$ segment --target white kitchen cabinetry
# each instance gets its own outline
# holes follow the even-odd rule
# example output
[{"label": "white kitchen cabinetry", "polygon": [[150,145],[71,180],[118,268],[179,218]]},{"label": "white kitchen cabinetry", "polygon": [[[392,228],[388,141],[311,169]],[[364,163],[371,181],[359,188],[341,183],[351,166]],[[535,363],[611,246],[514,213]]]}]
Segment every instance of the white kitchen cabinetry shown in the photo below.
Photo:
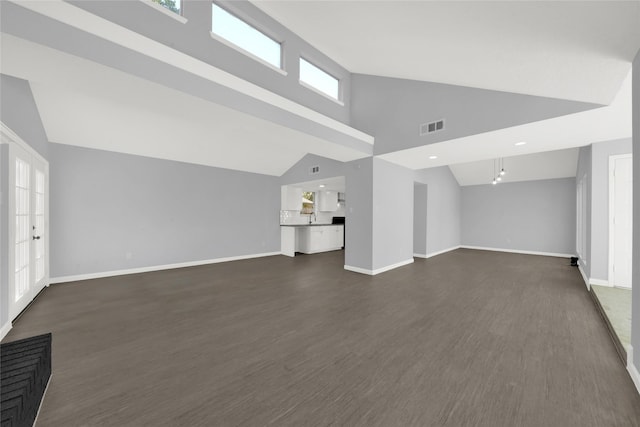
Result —
[{"label": "white kitchen cabinetry", "polygon": [[345,247],[344,246],[344,225],[333,226],[334,230],[334,236],[335,242],[339,248]]},{"label": "white kitchen cabinetry", "polygon": [[298,233],[299,252],[308,254],[328,251],[341,249],[343,245],[343,225],[328,225],[324,226],[316,226],[300,227]]},{"label": "white kitchen cabinetry", "polygon": [[302,188],[289,186],[281,186],[281,210],[298,210],[298,211],[302,209],[302,196],[303,192]]},{"label": "white kitchen cabinetry", "polygon": [[320,194],[319,207],[319,211],[328,212],[332,212],[337,210],[338,198],[338,191],[321,191]]},{"label": "white kitchen cabinetry", "polygon": [[286,227],[281,227],[281,252],[282,254],[290,257],[294,257],[297,249],[298,249],[297,244],[298,235],[297,231],[295,227],[288,227],[284,226]]}]

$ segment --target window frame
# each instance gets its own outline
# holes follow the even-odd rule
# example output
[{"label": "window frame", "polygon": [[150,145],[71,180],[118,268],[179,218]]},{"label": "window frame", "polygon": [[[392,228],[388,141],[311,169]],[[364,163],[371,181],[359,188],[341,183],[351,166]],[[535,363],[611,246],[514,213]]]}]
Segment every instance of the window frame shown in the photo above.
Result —
[{"label": "window frame", "polygon": [[[343,84],[342,79],[337,77],[332,73],[328,72],[325,68],[318,66],[316,61],[311,60],[306,56],[301,54],[298,61],[299,69],[298,81],[300,85],[317,93],[334,102],[340,104],[338,105],[344,106],[343,95]],[[336,80],[338,85],[337,94],[338,98],[335,98],[329,94],[321,90],[309,83],[302,80],[301,77],[301,65],[303,60],[328,76]]]},{"label": "window frame", "polygon": [[158,11],[163,13],[168,16],[184,24],[188,23],[188,19],[183,16],[183,6],[182,2],[185,0],[181,0],[181,5],[179,14],[170,10],[163,6],[157,3],[150,0],[139,0],[144,4]]},{"label": "window frame", "polygon": [[[262,64],[279,73],[285,76],[289,74],[285,69],[285,41],[273,36],[268,32],[264,30],[262,26],[254,24],[253,20],[244,17],[232,10],[223,6],[215,1],[211,1],[211,17],[210,34],[211,38]],[[278,44],[280,48],[280,67],[278,67],[248,50],[240,46],[220,35],[214,32],[213,25],[213,19],[214,7],[218,7],[269,39]]]}]

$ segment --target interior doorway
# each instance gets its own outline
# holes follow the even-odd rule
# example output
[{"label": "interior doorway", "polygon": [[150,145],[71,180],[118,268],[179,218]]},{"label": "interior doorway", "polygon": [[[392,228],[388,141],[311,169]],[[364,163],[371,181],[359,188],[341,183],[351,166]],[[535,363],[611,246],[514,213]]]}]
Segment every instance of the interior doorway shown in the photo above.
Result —
[{"label": "interior doorway", "polygon": [[609,167],[609,236],[609,285],[617,287],[631,288],[632,280],[632,182],[632,154],[610,156]]}]

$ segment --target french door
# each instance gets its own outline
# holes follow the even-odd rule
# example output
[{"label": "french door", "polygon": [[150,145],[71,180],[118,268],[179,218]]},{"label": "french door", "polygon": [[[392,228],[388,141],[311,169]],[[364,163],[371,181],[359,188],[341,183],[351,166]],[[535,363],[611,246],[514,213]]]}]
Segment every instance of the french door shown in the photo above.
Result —
[{"label": "french door", "polygon": [[9,295],[9,315],[11,321],[23,310],[48,283],[49,279],[48,262],[48,164],[25,144],[10,140],[9,145],[8,171],[9,197],[8,203],[9,211],[9,237],[8,241],[9,267],[8,271]]}]

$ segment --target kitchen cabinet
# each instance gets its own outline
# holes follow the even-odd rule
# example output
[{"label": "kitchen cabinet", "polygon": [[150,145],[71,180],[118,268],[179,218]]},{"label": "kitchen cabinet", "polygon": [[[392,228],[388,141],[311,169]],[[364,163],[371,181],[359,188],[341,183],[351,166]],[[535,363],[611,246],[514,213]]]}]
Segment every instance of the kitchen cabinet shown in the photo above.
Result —
[{"label": "kitchen cabinet", "polygon": [[302,196],[303,192],[302,188],[289,186],[281,186],[281,210],[295,210],[300,211],[302,208]]},{"label": "kitchen cabinet", "polygon": [[298,235],[296,227],[281,227],[281,254],[291,257],[295,257],[295,253],[298,249]]},{"label": "kitchen cabinet", "polygon": [[337,210],[338,202],[338,191],[321,191],[320,194],[319,207],[319,211],[326,212],[332,212]]},{"label": "kitchen cabinet", "polygon": [[329,224],[325,225],[313,225],[309,226],[301,225],[285,225],[281,226],[281,253],[284,255],[294,257],[296,252],[310,254],[341,249],[344,245],[344,225],[340,224],[336,225]]},{"label": "kitchen cabinet", "polygon": [[345,238],[344,231],[344,225],[337,225],[339,226],[334,226],[334,237],[336,246],[340,248],[343,248],[345,244],[344,243],[344,236]]},{"label": "kitchen cabinet", "polygon": [[301,227],[298,231],[298,251],[307,254],[322,252],[341,249],[343,245],[343,225],[328,225],[324,226],[315,226]]}]

